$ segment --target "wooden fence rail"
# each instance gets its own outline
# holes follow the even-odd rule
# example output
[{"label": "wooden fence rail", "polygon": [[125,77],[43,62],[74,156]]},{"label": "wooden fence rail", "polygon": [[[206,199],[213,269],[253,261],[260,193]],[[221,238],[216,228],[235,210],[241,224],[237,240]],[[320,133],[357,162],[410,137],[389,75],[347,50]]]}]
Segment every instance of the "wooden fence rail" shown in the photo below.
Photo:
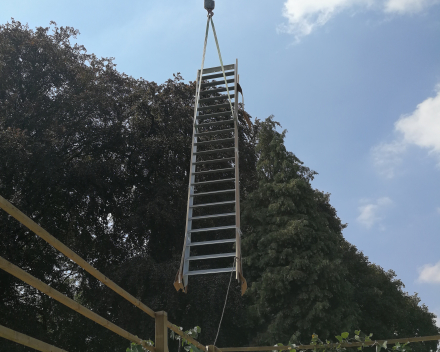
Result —
[{"label": "wooden fence rail", "polygon": [[0,326],[0,337],[7,339],[34,349],[39,351],[48,352],[68,352],[64,350],[51,345],[31,337],[21,333],[15,331],[1,325]]},{"label": "wooden fence rail", "polygon": [[152,317],[155,318],[155,312],[123,289],[108,278],[92,266],[69,248],[50,234],[44,229],[32,220],[9,202],[7,200],[0,196],[0,207],[9,214],[25,226],[54,247],[97,279],[112,290],[120,295]]},{"label": "wooden fence rail", "polygon": [[104,327],[129,340],[136,343],[153,352],[155,352],[155,348],[150,346],[138,337],[128,332],[88,309],[49,286],[3,258],[0,256],[0,268],[23,281],[54,299]]}]

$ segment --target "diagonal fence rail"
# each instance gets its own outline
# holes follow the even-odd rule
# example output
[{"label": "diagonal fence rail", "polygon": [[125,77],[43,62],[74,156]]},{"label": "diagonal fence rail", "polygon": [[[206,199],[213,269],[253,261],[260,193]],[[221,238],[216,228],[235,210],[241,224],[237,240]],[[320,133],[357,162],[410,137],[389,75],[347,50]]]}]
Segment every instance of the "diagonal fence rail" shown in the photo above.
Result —
[{"label": "diagonal fence rail", "polygon": [[23,345],[34,349],[39,351],[48,352],[68,352],[64,350],[51,345],[21,333],[15,331],[1,325],[0,326],[0,337],[4,338]]}]

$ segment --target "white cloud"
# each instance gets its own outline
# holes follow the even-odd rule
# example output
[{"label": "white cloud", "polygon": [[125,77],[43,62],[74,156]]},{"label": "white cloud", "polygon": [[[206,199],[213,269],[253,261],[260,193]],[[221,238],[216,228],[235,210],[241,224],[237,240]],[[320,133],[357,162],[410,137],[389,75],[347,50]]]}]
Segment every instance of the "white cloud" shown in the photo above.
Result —
[{"label": "white cloud", "polygon": [[419,269],[419,274],[418,281],[424,283],[440,283],[440,261],[433,265],[429,264],[428,264]]},{"label": "white cloud", "polygon": [[373,147],[371,152],[374,163],[380,173],[389,178],[393,178],[395,169],[401,161],[403,154],[408,146],[416,146],[422,148],[427,149],[429,153],[437,158],[440,166],[440,86],[437,86],[436,96],[427,99],[418,105],[412,114],[402,116],[395,124],[394,131],[396,135],[395,140],[390,143],[382,143],[377,146]]},{"label": "white cloud", "polygon": [[376,8],[387,13],[394,13],[403,14],[419,12],[427,7],[440,2],[440,0],[347,0],[286,0],[283,9],[283,16],[287,18],[287,22],[279,27],[280,31],[294,34],[297,40],[304,36],[309,34],[317,27],[322,26],[338,13],[348,9],[363,9]]},{"label": "white cloud", "polygon": [[394,176],[396,167],[402,162],[402,155],[406,148],[406,144],[400,141],[395,141],[391,143],[382,143],[372,148],[372,154],[373,162],[380,174],[387,178],[393,178]]},{"label": "white cloud", "polygon": [[440,89],[437,89],[437,95],[433,98],[429,98],[417,106],[416,110],[410,116],[404,116],[397,121],[395,125],[396,131],[402,133],[404,142],[408,144],[414,144],[420,147],[429,149],[430,152],[436,154],[440,159]]},{"label": "white cloud", "polygon": [[359,207],[360,214],[357,218],[357,221],[369,229],[370,228],[381,220],[383,219],[382,212],[392,204],[392,200],[388,197],[383,197],[376,200],[378,201],[371,203],[365,204]]},{"label": "white cloud", "polygon": [[389,12],[393,12],[401,14],[410,13],[416,13],[421,11],[428,7],[433,5],[439,2],[436,0],[388,0],[385,5],[384,11]]}]

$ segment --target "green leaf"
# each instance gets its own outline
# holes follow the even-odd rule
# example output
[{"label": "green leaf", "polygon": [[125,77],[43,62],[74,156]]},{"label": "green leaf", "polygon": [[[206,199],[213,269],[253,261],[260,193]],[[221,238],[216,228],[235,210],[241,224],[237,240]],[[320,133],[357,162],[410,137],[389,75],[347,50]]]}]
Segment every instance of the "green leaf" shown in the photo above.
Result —
[{"label": "green leaf", "polygon": [[382,345],[382,346],[386,351],[387,347],[387,341],[385,341]]},{"label": "green leaf", "polygon": [[337,337],[335,338],[339,340],[338,341],[342,342],[343,339],[342,338],[339,334],[338,336],[334,336]]},{"label": "green leaf", "polygon": [[196,329],[197,333],[201,333],[201,328],[198,326],[196,326]]},{"label": "green leaf", "polygon": [[360,335],[360,332],[362,331],[358,330],[355,330],[355,335]]},{"label": "green leaf", "polygon": [[343,339],[347,339],[349,335],[349,333],[347,332],[343,332],[341,335],[341,336]]}]

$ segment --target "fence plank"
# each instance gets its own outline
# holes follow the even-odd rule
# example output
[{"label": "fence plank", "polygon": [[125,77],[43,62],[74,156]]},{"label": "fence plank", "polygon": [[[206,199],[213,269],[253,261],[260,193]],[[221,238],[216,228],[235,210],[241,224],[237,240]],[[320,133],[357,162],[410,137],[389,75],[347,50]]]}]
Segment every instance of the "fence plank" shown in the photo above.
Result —
[{"label": "fence plank", "polygon": [[68,352],[64,350],[31,337],[21,333],[15,331],[1,325],[0,326],[0,337],[7,339],[20,344],[34,349],[39,351],[48,352]]}]

